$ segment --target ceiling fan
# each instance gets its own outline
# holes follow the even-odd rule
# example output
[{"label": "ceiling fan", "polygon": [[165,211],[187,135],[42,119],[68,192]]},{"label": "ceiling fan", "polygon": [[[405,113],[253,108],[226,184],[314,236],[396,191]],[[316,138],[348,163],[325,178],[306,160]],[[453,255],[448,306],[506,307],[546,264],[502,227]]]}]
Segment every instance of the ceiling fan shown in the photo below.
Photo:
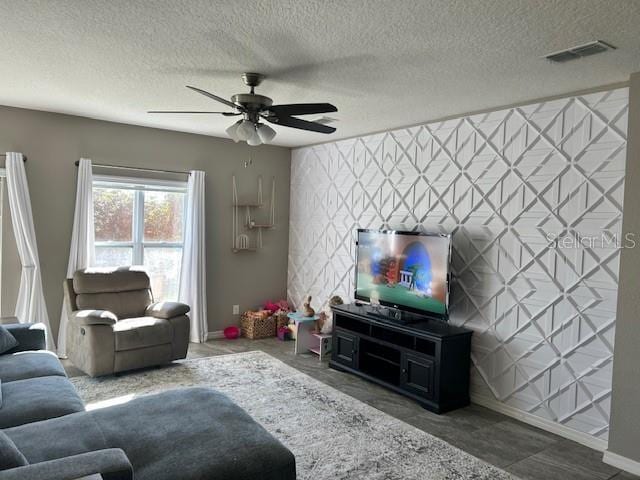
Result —
[{"label": "ceiling fan", "polygon": [[310,103],[273,105],[272,99],[254,92],[255,88],[264,80],[265,76],[258,73],[245,73],[241,75],[245,84],[250,88],[250,92],[233,95],[230,101],[199,88],[191,86],[186,87],[230,107],[232,111],[227,112],[215,111],[151,111],[147,113],[194,114],[220,114],[226,116],[236,116],[240,115],[244,117],[225,130],[235,142],[244,141],[253,146],[268,143],[275,137],[276,133],[272,128],[260,121],[263,120],[276,125],[327,134],[334,133],[336,129],[321,123],[303,120],[295,116],[302,115],[336,112],[338,108],[328,103]]}]

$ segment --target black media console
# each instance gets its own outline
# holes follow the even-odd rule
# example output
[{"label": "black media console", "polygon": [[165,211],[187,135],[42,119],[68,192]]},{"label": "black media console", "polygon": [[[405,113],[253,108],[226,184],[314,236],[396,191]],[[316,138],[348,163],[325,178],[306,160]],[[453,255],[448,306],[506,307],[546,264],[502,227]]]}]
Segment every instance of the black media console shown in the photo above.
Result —
[{"label": "black media console", "polygon": [[335,369],[350,372],[394,390],[415,400],[428,410],[438,413],[443,413],[469,404],[470,347],[472,331],[440,320],[404,312],[396,318],[388,318],[384,309],[365,305],[352,304],[333,307],[334,321],[333,344],[330,366]]}]

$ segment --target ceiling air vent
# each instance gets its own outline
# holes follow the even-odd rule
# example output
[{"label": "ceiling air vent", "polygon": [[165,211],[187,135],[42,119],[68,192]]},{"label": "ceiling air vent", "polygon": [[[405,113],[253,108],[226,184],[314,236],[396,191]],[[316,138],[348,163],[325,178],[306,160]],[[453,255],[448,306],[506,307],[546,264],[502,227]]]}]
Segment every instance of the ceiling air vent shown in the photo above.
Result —
[{"label": "ceiling air vent", "polygon": [[614,50],[617,48],[600,40],[597,40],[581,45],[546,55],[545,58],[551,61],[561,63],[600,53],[610,50]]}]

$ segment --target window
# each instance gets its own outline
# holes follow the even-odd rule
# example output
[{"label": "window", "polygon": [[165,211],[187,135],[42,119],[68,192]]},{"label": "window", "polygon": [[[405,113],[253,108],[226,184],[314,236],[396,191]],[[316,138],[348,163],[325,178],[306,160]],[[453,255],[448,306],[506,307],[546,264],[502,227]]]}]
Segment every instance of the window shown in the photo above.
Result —
[{"label": "window", "polygon": [[177,300],[182,257],[185,210],[186,183],[182,182],[145,180],[95,176],[93,183],[96,266],[144,265],[150,276],[155,301],[166,301]]}]

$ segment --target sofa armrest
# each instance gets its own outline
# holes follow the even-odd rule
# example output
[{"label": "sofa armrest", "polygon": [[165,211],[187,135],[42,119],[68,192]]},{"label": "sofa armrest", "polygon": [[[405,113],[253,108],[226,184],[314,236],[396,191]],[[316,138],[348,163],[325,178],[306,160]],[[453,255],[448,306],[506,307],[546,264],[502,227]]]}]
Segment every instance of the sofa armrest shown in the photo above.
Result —
[{"label": "sofa armrest", "polygon": [[42,350],[46,349],[45,328],[43,324],[39,323],[14,323],[2,325],[17,339],[19,345],[6,353],[11,353],[34,350]]},{"label": "sofa armrest", "polygon": [[117,322],[118,318],[114,313],[104,310],[79,310],[72,312],[70,321],[74,323],[74,324],[82,326],[101,325],[112,325]]},{"label": "sofa armrest", "polygon": [[0,471],[0,480],[74,480],[91,475],[100,474],[104,480],[133,480],[133,467],[122,449],[104,449],[42,462]]},{"label": "sofa armrest", "polygon": [[157,318],[166,319],[179,316],[184,315],[190,311],[190,307],[184,303],[176,302],[157,302],[148,306],[146,310],[146,315]]}]

